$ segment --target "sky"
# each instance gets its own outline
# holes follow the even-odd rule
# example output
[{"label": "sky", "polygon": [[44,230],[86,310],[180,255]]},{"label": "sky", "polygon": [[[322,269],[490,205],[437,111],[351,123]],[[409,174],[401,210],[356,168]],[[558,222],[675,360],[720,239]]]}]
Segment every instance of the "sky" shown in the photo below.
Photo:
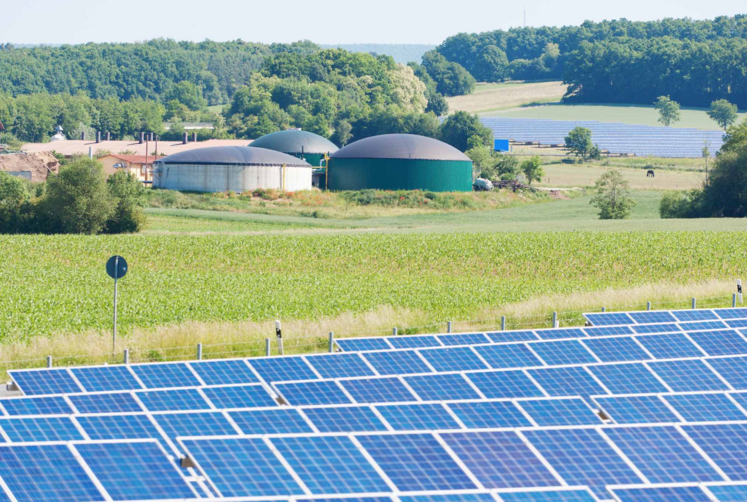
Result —
[{"label": "sky", "polygon": [[449,36],[461,32],[478,32],[522,26],[525,7],[528,26],[577,25],[585,20],[600,21],[606,19],[654,20],[666,17],[704,19],[747,12],[745,0],[527,0],[523,1],[487,0],[419,0],[381,0],[371,1],[349,0],[70,0],[0,0],[0,43],[31,44],[74,44],[90,42],[132,42],[158,38],[197,41],[208,39],[221,41],[241,39],[247,41],[269,43],[307,39],[322,44],[351,43],[405,43],[438,44]]}]

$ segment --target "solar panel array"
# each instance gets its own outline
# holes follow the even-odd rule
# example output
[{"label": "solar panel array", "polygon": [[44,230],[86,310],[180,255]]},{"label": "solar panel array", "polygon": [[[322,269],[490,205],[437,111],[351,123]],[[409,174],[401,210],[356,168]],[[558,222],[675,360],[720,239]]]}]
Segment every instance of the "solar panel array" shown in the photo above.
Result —
[{"label": "solar panel array", "polygon": [[579,126],[592,130],[592,140],[600,149],[616,154],[633,154],[639,156],[671,157],[678,158],[702,156],[702,150],[707,142],[713,156],[723,145],[723,132],[718,130],[706,130],[649,126],[595,121],[567,121],[493,117],[482,117],[482,123],[492,130],[495,138],[508,139],[520,142],[537,142],[541,144],[558,145],[564,144],[564,139],[572,129]]},{"label": "solar panel array", "polygon": [[634,501],[724,501],[747,499],[747,308],[586,314],[591,327],[339,340],[337,354],[11,371],[13,380],[26,396],[0,399],[0,501],[169,500],[347,500],[379,502]]}]

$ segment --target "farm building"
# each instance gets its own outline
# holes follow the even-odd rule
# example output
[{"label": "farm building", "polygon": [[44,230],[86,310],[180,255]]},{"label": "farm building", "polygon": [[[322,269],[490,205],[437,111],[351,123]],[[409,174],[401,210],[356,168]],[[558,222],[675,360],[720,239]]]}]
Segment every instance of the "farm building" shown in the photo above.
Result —
[{"label": "farm building", "polygon": [[422,136],[402,134],[392,134],[366,138],[353,143],[331,155],[328,171],[328,187],[333,190],[350,190],[371,189],[394,190],[472,191],[472,161],[456,148],[437,140]]},{"label": "farm building", "polygon": [[245,192],[261,188],[291,191],[311,189],[312,168],[309,164],[295,157],[268,149],[249,147],[212,147],[182,152],[159,159],[154,165],[153,187],[185,191],[210,192],[232,191]]},{"label": "farm building", "polygon": [[303,159],[311,165],[316,167],[321,166],[325,154],[331,154],[339,150],[337,146],[323,137],[310,132],[292,129],[267,134],[252,142],[249,146],[269,149],[285,153]]}]

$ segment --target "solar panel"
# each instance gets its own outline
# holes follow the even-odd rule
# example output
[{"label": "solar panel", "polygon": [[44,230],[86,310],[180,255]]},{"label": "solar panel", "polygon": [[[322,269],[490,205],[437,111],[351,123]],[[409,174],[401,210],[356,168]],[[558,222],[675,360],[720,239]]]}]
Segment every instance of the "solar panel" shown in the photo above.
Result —
[{"label": "solar panel", "polygon": [[542,490],[544,491],[500,493],[499,496],[503,502],[595,502],[598,500],[588,490],[565,490],[561,491],[549,490]]},{"label": "solar panel", "polygon": [[679,321],[699,321],[718,320],[719,318],[713,311],[704,309],[699,309],[695,310],[690,310],[672,311],[672,315]]},{"label": "solar panel", "polygon": [[557,368],[546,368],[535,370],[527,371],[550,396],[586,396],[598,394],[605,394],[606,390],[582,367],[561,367]]},{"label": "solar panel", "polygon": [[468,377],[480,391],[488,398],[538,397],[542,397],[545,395],[529,377],[521,371],[515,370],[513,371],[498,371],[471,373]]},{"label": "solar panel", "polygon": [[375,369],[382,375],[395,375],[408,374],[429,373],[433,372],[424,361],[413,351],[403,351],[374,352],[366,353],[364,356]]},{"label": "solar panel", "polygon": [[668,390],[656,377],[651,371],[642,364],[638,363],[622,363],[618,364],[609,364],[592,367],[590,369],[599,380],[614,394],[624,394],[647,393],[667,392]]},{"label": "solar panel", "polygon": [[355,445],[348,437],[330,436],[316,436],[312,437],[287,437],[273,438],[271,441],[292,468],[313,494],[364,493],[386,492],[392,490],[389,486]]},{"label": "solar panel", "polygon": [[195,387],[203,384],[201,383],[185,363],[152,363],[148,364],[131,365],[130,367],[147,388],[152,389],[187,387]]},{"label": "solar panel", "polygon": [[412,496],[398,496],[400,502],[495,502],[495,500],[490,493],[443,493],[439,494],[435,494]]},{"label": "solar panel", "polygon": [[240,429],[245,434],[269,434],[302,433],[313,432],[312,428],[304,419],[297,409],[284,407],[285,408],[232,411],[227,413]]},{"label": "solar panel", "polygon": [[474,349],[493,369],[514,368],[518,368],[536,366],[542,366],[543,362],[524,344],[510,344],[508,345],[486,345],[473,347]]},{"label": "solar panel", "polygon": [[12,416],[25,415],[43,415],[70,414],[74,412],[63,397],[56,396],[54,397],[35,397],[6,399],[0,400],[0,404],[7,414]]},{"label": "solar panel", "polygon": [[75,395],[69,395],[69,399],[78,412],[83,414],[100,413],[130,413],[143,411],[143,409],[135,398],[128,392],[122,393],[83,394]]},{"label": "solar panel", "polygon": [[556,478],[516,433],[507,431],[495,431],[491,432],[474,432],[441,434],[442,438],[464,463],[467,467],[486,488],[519,488],[553,486],[560,486],[560,482]]},{"label": "solar panel", "polygon": [[674,324],[653,324],[649,325],[635,325],[631,327],[636,333],[641,334],[659,333],[663,333],[682,332],[678,325]]},{"label": "solar panel", "polygon": [[189,412],[187,413],[173,413],[153,415],[156,421],[169,438],[175,441],[177,437],[222,436],[233,435],[237,434],[237,431],[221,412]]},{"label": "solar panel", "polygon": [[369,406],[341,406],[339,407],[325,407],[305,408],[303,411],[320,432],[353,432],[384,431],[388,430],[386,426],[373,411]]},{"label": "solar panel", "polygon": [[379,338],[357,338],[335,339],[336,345],[342,350],[346,352],[381,350],[387,350],[393,348],[383,336]]},{"label": "solar panel", "polygon": [[[3,479],[18,502],[61,502],[104,501],[103,497],[70,450],[65,445],[53,444],[51,445],[0,445],[0,470],[3,474]],[[13,475],[5,475],[12,472]]]},{"label": "solar panel", "polygon": [[665,423],[679,422],[680,418],[657,396],[616,396],[608,397],[595,397],[594,399],[611,419],[620,424]]},{"label": "solar panel", "polygon": [[747,420],[747,416],[724,394],[690,394],[670,395],[662,396],[687,422],[725,421],[742,420]]},{"label": "solar panel", "polygon": [[676,360],[674,361],[663,361],[647,364],[651,369],[658,374],[661,379],[673,390],[677,392],[717,390],[728,390],[728,386],[707,366],[701,360]]},{"label": "solar panel", "polygon": [[730,395],[735,402],[739,405],[743,407],[747,406],[747,394],[742,392],[733,392],[735,393],[730,393]]},{"label": "solar panel", "polygon": [[719,317],[722,319],[743,319],[747,318],[747,308],[735,308],[731,309],[715,309],[714,312]]},{"label": "solar panel", "polygon": [[490,340],[494,343],[518,342],[525,341],[538,340],[539,338],[533,331],[502,331],[500,332],[490,332],[486,334]]},{"label": "solar panel", "polygon": [[743,328],[747,327],[747,319],[737,319],[733,320],[729,320],[725,321],[726,325],[731,328]]},{"label": "solar panel", "polygon": [[597,357],[601,362],[617,362],[643,360],[651,359],[651,355],[646,352],[643,348],[636,343],[634,338],[626,338],[601,338],[585,340],[584,343]]},{"label": "solar panel", "polygon": [[615,336],[623,335],[634,334],[634,332],[632,328],[628,326],[606,326],[602,327],[585,327],[584,332],[590,337]]},{"label": "solar panel", "polygon": [[260,381],[244,360],[214,360],[212,361],[201,361],[189,363],[191,367],[207,385],[225,385],[251,383],[256,383]]},{"label": "solar panel", "polygon": [[487,335],[483,333],[473,333],[469,334],[457,334],[441,335],[438,339],[445,345],[474,345],[491,343],[491,338]]},{"label": "solar panel", "polygon": [[0,419],[0,426],[11,441],[15,443],[22,442],[41,442],[60,441],[83,440],[84,438],[73,422],[70,417],[37,417],[35,418],[8,418]]},{"label": "solar panel", "polygon": [[255,369],[262,379],[269,383],[273,382],[286,381],[313,380],[318,379],[317,375],[302,357],[290,356],[288,357],[279,357],[251,359],[250,364]]},{"label": "solar panel", "polygon": [[427,404],[377,406],[376,409],[393,429],[399,431],[425,431],[439,429],[461,429],[460,426],[442,404]]},{"label": "solar panel", "polygon": [[453,348],[442,348],[421,350],[420,353],[437,372],[461,371],[490,369],[470,347],[455,347]]},{"label": "solar panel", "polygon": [[578,328],[555,328],[551,329],[534,331],[541,339],[548,340],[560,339],[575,338],[586,338],[585,332]]},{"label": "solar panel", "polygon": [[652,487],[630,488],[615,488],[611,490],[617,497],[620,502],[711,502],[711,500],[698,486],[687,486],[683,487]]},{"label": "solar panel", "polygon": [[100,367],[93,367],[71,368],[70,370],[87,392],[131,390],[142,389],[143,387],[129,370],[127,366],[104,366]]},{"label": "solar panel", "polygon": [[162,440],[163,438],[158,430],[146,415],[111,415],[83,416],[76,418],[81,426],[86,432],[92,440],[118,440],[141,439],[151,439]]},{"label": "solar panel", "polygon": [[[432,347],[439,347],[443,346],[438,337],[430,335],[425,336],[400,336],[392,337],[388,339],[390,345],[396,349],[398,349]],[[385,349],[389,347],[384,347]]]},{"label": "solar panel", "polygon": [[682,426],[682,430],[697,443],[697,444],[731,480],[747,480],[747,424],[708,424],[704,425]]},{"label": "solar panel", "polygon": [[139,442],[137,443],[106,443],[102,444],[88,443],[76,445],[76,449],[109,494],[115,500],[136,500],[195,499],[197,495],[173,463],[168,460],[164,451],[154,442]]},{"label": "solar panel", "polygon": [[504,401],[477,401],[473,402],[448,403],[448,406],[467,428],[473,429],[488,428],[517,427],[532,426],[532,424],[518,408],[512,402]]},{"label": "solar panel", "polygon": [[730,357],[726,358],[709,359],[708,364],[713,367],[733,388],[742,390],[747,389],[747,357]]},{"label": "solar panel", "polygon": [[550,429],[548,430],[529,430],[522,433],[568,484],[589,486],[594,493],[601,498],[608,499],[609,495],[605,488],[606,485],[621,484],[638,484],[643,482],[638,476],[595,429]]},{"label": "solar panel", "polygon": [[236,408],[267,407],[278,405],[275,400],[265,389],[262,385],[254,384],[244,385],[216,387],[206,387],[202,389],[209,400],[219,409]]},{"label": "solar panel", "polygon": [[588,313],[583,316],[594,326],[628,325],[636,323],[631,317],[624,313]]},{"label": "solar panel", "polygon": [[257,438],[226,438],[224,439],[181,439],[180,442],[205,475],[221,497],[260,496],[278,496],[305,495],[303,490],[264,441]]},{"label": "solar panel", "polygon": [[666,323],[676,322],[678,320],[670,312],[662,311],[646,311],[642,312],[632,312],[628,314],[636,323],[641,324]]},{"label": "solar panel", "polygon": [[695,322],[679,323],[682,330],[687,332],[703,330],[714,330],[725,329],[729,327],[722,321],[718,320],[716,321],[707,321]]},{"label": "solar panel", "polygon": [[691,339],[710,356],[731,355],[740,355],[747,354],[747,341],[743,338],[734,330],[728,330],[726,331],[707,331],[688,333]]},{"label": "solar panel", "polygon": [[724,480],[721,476],[675,427],[667,426],[650,426],[648,427],[625,427],[605,429],[605,433],[647,478],[653,483],[702,482]]},{"label": "solar panel", "polygon": [[173,390],[153,391],[140,391],[136,394],[138,398],[149,411],[172,411],[191,410],[210,409],[210,405],[196,389],[171,389]]},{"label": "solar panel", "polygon": [[518,404],[539,426],[559,426],[582,425],[598,425],[602,423],[601,419],[581,398],[560,398],[558,399],[526,400],[519,401]]},{"label": "solar panel", "polygon": [[357,353],[341,353],[339,354],[328,354],[316,356],[307,356],[307,362],[324,378],[337,378],[363,376],[373,376],[376,374]]},{"label": "solar panel", "polygon": [[700,357],[707,355],[688,339],[686,335],[679,333],[671,334],[659,334],[635,337],[656,359]]},{"label": "solar panel", "polygon": [[563,340],[565,341],[541,342],[531,344],[531,349],[548,365],[582,364],[598,362],[596,358],[577,340]]},{"label": "solar panel", "polygon": [[747,499],[747,485],[725,485],[721,486],[708,486],[707,489],[716,497],[719,502],[742,502]]},{"label": "solar panel", "polygon": [[310,381],[279,383],[274,384],[277,391],[289,404],[296,406],[304,405],[343,404],[351,404],[351,399],[337,383],[335,380],[325,380],[323,381]]},{"label": "solar panel", "polygon": [[400,381],[395,377],[388,378],[366,379],[357,379],[342,381],[341,384],[357,403],[375,403],[416,401],[417,397]]},{"label": "solar panel", "polygon": [[476,488],[475,484],[431,434],[400,434],[398,435],[376,435],[358,436],[357,439],[383,470],[400,491],[455,490]]},{"label": "solar panel", "polygon": [[74,393],[83,391],[67,370],[61,369],[47,369],[43,370],[39,370],[7,371],[12,379],[26,396],[58,394]]}]

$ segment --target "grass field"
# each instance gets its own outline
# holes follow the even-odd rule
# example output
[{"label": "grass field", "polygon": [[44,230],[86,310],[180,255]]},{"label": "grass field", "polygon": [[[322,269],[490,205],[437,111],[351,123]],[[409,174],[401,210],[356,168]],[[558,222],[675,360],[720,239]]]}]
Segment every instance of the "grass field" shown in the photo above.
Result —
[{"label": "grass field", "polygon": [[474,93],[470,95],[447,98],[450,112],[461,111],[484,114],[518,107],[530,103],[536,103],[559,102],[568,88],[560,82],[540,82],[537,83],[478,84]]},{"label": "grass field", "polygon": [[647,177],[645,169],[632,168],[610,167],[599,165],[578,165],[556,164],[544,166],[545,176],[538,186],[543,187],[556,187],[560,188],[594,186],[596,180],[603,174],[612,169],[617,169],[629,183],[632,189],[671,190],[683,190],[701,187],[703,183],[703,176],[700,172],[673,170],[655,170],[656,177],[652,178]]}]

